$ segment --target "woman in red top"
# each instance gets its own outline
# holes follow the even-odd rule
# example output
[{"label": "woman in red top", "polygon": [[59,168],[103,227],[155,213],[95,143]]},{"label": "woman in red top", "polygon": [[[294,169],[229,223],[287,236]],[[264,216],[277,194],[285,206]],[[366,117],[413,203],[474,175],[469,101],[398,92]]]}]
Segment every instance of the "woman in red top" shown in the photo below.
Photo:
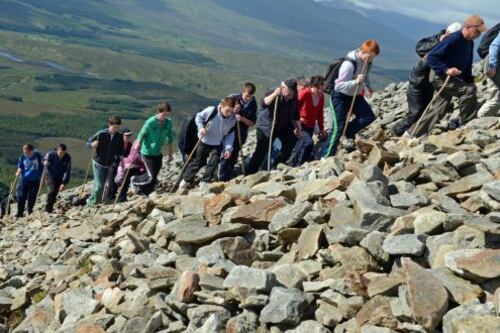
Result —
[{"label": "woman in red top", "polygon": [[324,136],[324,128],[323,111],[325,100],[323,92],[323,86],[324,78],[321,76],[313,76],[310,80],[308,86],[300,91],[298,97],[300,113],[300,120],[302,125],[301,134],[301,138],[297,143],[288,164],[293,167],[299,166],[311,159],[311,157],[314,145],[313,137],[315,126],[317,125],[320,132],[320,136]]}]

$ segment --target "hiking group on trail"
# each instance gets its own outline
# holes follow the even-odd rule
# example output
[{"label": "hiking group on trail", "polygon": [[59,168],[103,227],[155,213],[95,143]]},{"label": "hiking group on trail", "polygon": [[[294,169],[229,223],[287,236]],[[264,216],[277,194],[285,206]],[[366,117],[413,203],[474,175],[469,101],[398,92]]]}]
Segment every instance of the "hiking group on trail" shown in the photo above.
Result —
[{"label": "hiking group on trail", "polygon": [[[261,170],[271,170],[281,163],[296,167],[311,160],[336,156],[340,145],[348,152],[356,149],[355,135],[371,124],[376,118],[371,106],[365,98],[374,94],[369,75],[375,59],[382,51],[376,40],[367,40],[344,57],[334,60],[324,76],[284,80],[278,87],[266,91],[258,109],[255,84],[245,83],[240,93],[229,95],[220,102],[186,118],[180,126],[178,145],[184,164],[176,185],[182,190],[194,187],[197,173],[205,166],[200,185],[202,190],[213,180],[227,181],[239,174],[251,175]],[[498,70],[500,47],[500,23],[488,30],[480,16],[474,15],[467,18],[463,24],[455,23],[437,34],[420,40],[415,47],[419,59],[410,73],[407,95],[408,115],[393,125],[392,133],[397,136],[419,137],[429,134],[433,128],[448,112],[453,96],[459,100],[460,116],[449,120],[449,130],[462,128],[475,117],[500,116],[500,75]],[[119,116],[110,116],[107,127],[90,137],[86,145],[92,150],[91,163],[94,181],[91,193],[86,202],[87,206],[126,201],[129,188],[134,192],[148,196],[155,190],[163,161],[162,149],[167,143],[169,162],[174,159],[172,108],[167,101],[158,105],[156,114],[147,119],[133,142],[130,129],[120,129],[122,121]],[[27,203],[28,215],[33,212],[38,194],[44,184],[48,189],[45,211],[51,214],[58,193],[69,183],[71,170],[71,158],[65,145],[61,144],[44,157],[30,144],[25,144],[18,165],[18,169],[7,203],[7,207],[14,188],[17,183],[17,217],[22,217]],[[472,68],[474,57],[474,42],[482,33],[486,33],[478,49],[479,56],[484,59],[484,72],[494,84],[493,94],[480,108]],[[250,129],[256,126],[256,144],[252,155],[245,157],[243,151]],[[323,113],[327,103],[329,112]]]}]

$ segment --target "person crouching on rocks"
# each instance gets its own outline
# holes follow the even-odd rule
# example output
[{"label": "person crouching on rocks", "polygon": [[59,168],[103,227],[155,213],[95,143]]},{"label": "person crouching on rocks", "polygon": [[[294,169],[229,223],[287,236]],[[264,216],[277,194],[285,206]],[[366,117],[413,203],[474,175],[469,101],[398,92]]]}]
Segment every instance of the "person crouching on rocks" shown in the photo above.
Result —
[{"label": "person crouching on rocks", "polygon": [[198,130],[198,137],[200,141],[196,150],[194,160],[190,161],[183,176],[183,179],[179,185],[179,189],[193,186],[194,179],[197,173],[203,166],[207,165],[200,186],[202,190],[206,188],[208,182],[210,182],[218,165],[221,153],[223,150],[223,159],[231,159],[235,137],[236,117],[234,111],[236,104],[236,100],[231,97],[225,97],[217,107],[218,112],[209,122],[208,120],[215,107],[209,107],[197,114],[195,120]]},{"label": "person crouching on rocks", "polygon": [[[369,77],[369,70],[373,62],[374,58],[380,54],[380,48],[378,43],[374,40],[366,40],[358,50],[351,51],[347,56],[347,60],[343,62],[339,70],[339,75],[335,82],[335,87],[331,97],[334,110],[333,115],[333,123],[331,132],[329,138],[328,147],[325,153],[324,157],[335,156],[346,122],[348,122],[345,135],[346,139],[343,146],[350,152],[355,149],[354,139],[356,134],[369,125],[375,120],[375,116],[370,106],[365,100],[364,95],[372,96],[373,91]],[[351,122],[347,119],[353,97],[355,101],[352,113],[356,116]],[[357,85],[361,86],[357,96],[354,96]],[[363,76],[363,70],[367,62],[368,70]]]}]

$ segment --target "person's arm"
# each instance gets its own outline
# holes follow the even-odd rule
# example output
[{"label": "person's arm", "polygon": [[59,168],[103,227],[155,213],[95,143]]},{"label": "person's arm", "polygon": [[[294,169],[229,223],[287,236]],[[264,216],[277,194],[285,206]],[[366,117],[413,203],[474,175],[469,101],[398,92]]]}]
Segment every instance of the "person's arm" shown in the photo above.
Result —
[{"label": "person's arm", "polygon": [[320,102],[320,111],[317,117],[317,124],[321,134],[322,133],[324,132],[324,114],[323,114],[325,98],[324,95],[323,95]]},{"label": "person's arm", "polygon": [[87,147],[89,148],[93,148],[97,145],[99,136],[101,132],[102,131],[99,131],[97,132],[87,140]]},{"label": "person's arm", "polygon": [[137,139],[137,141],[140,143],[138,144],[142,144],[144,140],[148,135],[148,130],[150,122],[150,120],[148,119],[141,128],[141,129],[138,134]]},{"label": "person's arm", "polygon": [[496,73],[496,71],[498,64],[498,60],[500,49],[500,33],[499,33],[490,46],[489,53],[489,69],[494,69]]},{"label": "person's arm", "polygon": [[233,150],[233,143],[235,139],[235,130],[233,129],[225,136],[223,141],[224,149],[224,158],[227,159],[230,157]]},{"label": "person's arm", "polygon": [[265,95],[265,96],[263,99],[263,106],[264,108],[268,107],[276,101],[276,98],[280,96],[282,90],[281,86],[280,86],[273,91]]},{"label": "person's arm", "polygon": [[17,168],[16,175],[17,177],[21,175],[24,170],[23,155],[21,155],[19,159],[17,164]]},{"label": "person's arm", "polygon": [[[198,129],[199,138],[200,137],[206,134],[205,122],[213,111],[213,107],[209,107],[199,112],[198,112],[195,118],[195,122]],[[218,106],[215,107],[218,108]]]},{"label": "person's arm", "polygon": [[344,61],[339,70],[339,75],[335,83],[335,90],[345,94],[352,95],[357,83],[356,78],[353,78],[355,69],[353,64],[349,61]]},{"label": "person's arm", "polygon": [[36,152],[36,157],[38,162],[38,166],[40,174],[42,174],[44,169],[43,156],[40,154],[42,153]]},{"label": "person's arm", "polygon": [[167,121],[167,136],[168,148],[168,152],[169,160],[171,161],[173,160],[174,152],[173,144],[174,140],[173,128],[173,124],[170,118]]},{"label": "person's arm", "polygon": [[[71,157],[68,158],[68,163],[64,174],[63,177],[62,181],[62,185],[66,185],[68,184],[70,180],[71,170],[71,166],[72,160],[71,162]],[[69,156],[68,154],[67,156]],[[64,186],[63,187],[64,189]]]},{"label": "person's arm", "polygon": [[452,52],[454,38],[448,37],[437,45],[428,53],[427,58],[427,63],[431,69],[435,71],[438,75],[443,76],[447,75],[449,69],[447,65],[444,60],[449,53]]}]

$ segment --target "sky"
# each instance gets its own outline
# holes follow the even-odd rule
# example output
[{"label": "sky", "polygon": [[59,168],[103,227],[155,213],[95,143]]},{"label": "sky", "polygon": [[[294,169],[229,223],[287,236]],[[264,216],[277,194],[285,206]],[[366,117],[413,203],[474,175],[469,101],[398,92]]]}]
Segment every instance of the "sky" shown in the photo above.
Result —
[{"label": "sky", "polygon": [[461,21],[466,17],[473,14],[479,14],[484,18],[488,26],[492,26],[500,21],[500,0],[405,0],[344,0],[363,8],[386,10],[389,8],[393,11],[410,16],[415,17],[437,23],[443,23],[455,21]]}]

